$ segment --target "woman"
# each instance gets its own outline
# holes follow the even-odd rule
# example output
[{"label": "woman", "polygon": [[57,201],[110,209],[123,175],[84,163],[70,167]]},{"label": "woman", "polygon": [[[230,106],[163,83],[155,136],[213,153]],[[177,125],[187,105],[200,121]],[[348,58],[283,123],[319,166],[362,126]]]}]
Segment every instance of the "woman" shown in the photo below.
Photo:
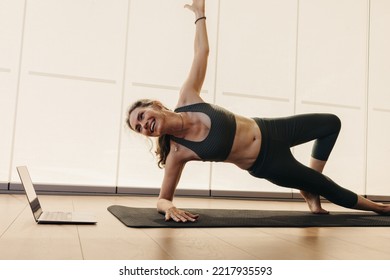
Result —
[{"label": "woman", "polygon": [[[194,160],[230,162],[245,170],[255,177],[264,178],[280,186],[299,189],[307,203],[311,212],[318,214],[329,213],[321,206],[320,195],[334,203],[348,208],[373,211],[380,214],[390,214],[390,205],[385,205],[371,201],[341,187],[322,174],[323,169],[337,138],[341,126],[339,118],[330,114],[311,114],[275,119],[248,118],[234,114],[220,107],[205,103],[200,95],[206,72],[209,49],[206,26],[205,7],[205,0],[193,0],[192,5],[184,5],[195,14],[195,24],[196,28],[193,61],[188,77],[182,87],[176,109],[173,113],[158,101],[148,100],[140,100],[134,103],[129,110],[127,123],[131,129],[148,137],[158,137],[157,154],[159,158],[159,166],[166,167],[157,206],[158,211],[164,213],[167,221],[171,219],[177,222],[197,221],[198,215],[176,208],[173,203],[174,193],[186,162]],[[290,147],[307,142],[316,139],[309,168],[297,162],[290,152]]]}]

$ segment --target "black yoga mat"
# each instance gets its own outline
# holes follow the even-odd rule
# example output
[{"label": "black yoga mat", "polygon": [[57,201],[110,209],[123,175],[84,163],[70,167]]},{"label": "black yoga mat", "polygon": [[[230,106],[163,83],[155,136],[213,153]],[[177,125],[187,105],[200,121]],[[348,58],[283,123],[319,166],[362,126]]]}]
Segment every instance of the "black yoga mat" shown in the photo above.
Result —
[{"label": "black yoga mat", "polygon": [[390,216],[383,216],[368,212],[332,212],[328,215],[316,215],[309,212],[299,211],[281,211],[259,210],[243,210],[221,209],[186,209],[190,212],[200,214],[200,216],[196,222],[177,223],[173,221],[164,222],[164,216],[158,213],[155,208],[136,208],[117,205],[109,206],[107,209],[125,225],[129,227],[140,228],[185,228],[208,227],[386,227],[390,226]]}]

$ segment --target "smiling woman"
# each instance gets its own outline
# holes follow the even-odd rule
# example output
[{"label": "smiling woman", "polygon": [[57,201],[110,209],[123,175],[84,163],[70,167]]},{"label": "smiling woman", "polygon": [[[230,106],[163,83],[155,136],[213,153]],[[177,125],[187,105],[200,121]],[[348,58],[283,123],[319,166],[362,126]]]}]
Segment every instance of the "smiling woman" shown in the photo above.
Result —
[{"label": "smiling woman", "polygon": [[[183,130],[183,120],[181,114],[174,113],[167,108],[160,103],[162,102],[146,99],[141,100],[133,104],[129,110],[128,116],[127,123],[131,129],[146,136],[157,136],[168,133],[175,133],[179,132]],[[176,122],[178,121],[180,124],[177,129],[174,126],[166,131],[162,130],[165,126],[162,124],[167,120],[172,120]]]},{"label": "smiling woman", "polygon": [[[129,108],[127,121],[126,122],[130,129],[146,136],[153,137],[158,137],[156,153],[159,159],[157,164],[160,168],[164,167],[168,155],[170,151],[170,144],[171,134],[177,132],[179,133],[184,131],[184,121],[181,113],[174,113],[163,105],[159,101],[147,99],[141,99],[136,102]],[[167,129],[168,133],[163,130],[165,126],[164,124],[167,119],[172,125],[172,129]],[[175,150],[177,151],[177,146],[175,146]]]},{"label": "smiling woman", "polygon": [[[258,118],[249,118],[238,115],[216,105],[205,103],[200,95],[206,72],[209,52],[205,12],[205,0],[193,0],[191,5],[185,5],[195,16],[195,36],[193,61],[188,77],[181,88],[175,111],[171,111],[158,101],[145,99],[136,102],[129,108],[127,123],[131,129],[148,137],[158,137],[158,145],[156,153],[159,158],[159,166],[166,168],[157,205],[157,210],[165,214],[166,221],[172,219],[177,222],[196,221],[198,215],[176,208],[173,203],[173,197],[184,167],[187,162],[195,160],[225,162],[233,163],[240,168],[248,171],[252,176],[265,179],[282,187],[299,189],[308,204],[310,211],[316,214],[328,214],[319,201],[321,196],[338,205],[349,208],[373,211],[382,214],[390,214],[390,206],[368,200],[340,186],[321,173],[335,144],[341,128],[340,118],[331,114],[307,114],[274,119]],[[304,166],[295,159],[291,153],[290,148],[313,140],[315,140],[312,150],[310,167]]]}]

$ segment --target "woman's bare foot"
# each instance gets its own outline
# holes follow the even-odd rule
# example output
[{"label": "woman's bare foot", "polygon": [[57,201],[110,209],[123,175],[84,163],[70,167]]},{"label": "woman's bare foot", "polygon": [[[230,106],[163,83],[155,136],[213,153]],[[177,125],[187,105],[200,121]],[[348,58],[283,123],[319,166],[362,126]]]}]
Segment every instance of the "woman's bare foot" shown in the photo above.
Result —
[{"label": "woman's bare foot", "polygon": [[380,215],[385,215],[389,216],[390,214],[390,205],[386,204],[379,203],[381,208],[381,210],[377,211],[373,211]]},{"label": "woman's bare foot", "polygon": [[[311,212],[315,214],[329,214],[329,211],[326,210],[322,208],[319,195],[304,191],[300,191],[301,194],[304,198],[308,205]],[[318,172],[322,173],[326,163],[326,161],[319,160],[312,157],[311,157],[309,166]]]},{"label": "woman's bare foot", "polygon": [[322,208],[319,195],[316,195],[309,192],[304,191],[300,191],[301,194],[304,198],[307,203],[310,210],[313,214],[329,214],[329,211],[326,210]]},{"label": "woman's bare foot", "polygon": [[386,215],[389,216],[390,214],[390,205],[386,204],[383,204],[383,210],[378,213],[378,214],[382,215]]},{"label": "woman's bare foot", "polygon": [[351,208],[361,210],[372,211],[378,214],[383,215],[390,215],[390,205],[376,202],[370,200],[361,196],[358,196],[358,200],[356,205],[353,207]]}]

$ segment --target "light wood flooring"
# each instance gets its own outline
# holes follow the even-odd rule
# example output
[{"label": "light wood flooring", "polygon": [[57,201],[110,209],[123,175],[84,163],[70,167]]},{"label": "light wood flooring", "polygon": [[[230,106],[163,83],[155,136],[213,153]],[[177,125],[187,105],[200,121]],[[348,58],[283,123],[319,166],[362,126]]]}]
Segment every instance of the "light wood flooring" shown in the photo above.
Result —
[{"label": "light wood flooring", "polygon": [[[137,207],[155,207],[156,197],[128,196],[65,196],[41,195],[40,199],[44,210],[85,211],[95,212],[98,217],[98,225],[39,225],[35,223],[24,195],[14,194],[0,194],[0,259],[11,260],[31,259],[48,260],[52,259],[59,260],[119,260],[156,260],[175,259],[194,260],[255,259],[278,260],[390,260],[390,227],[370,228],[366,227],[358,228],[341,227],[335,228],[233,228],[171,229],[137,229],[127,228],[106,210],[108,206],[115,204]],[[307,210],[304,202],[286,202],[200,198],[179,198],[175,200],[178,207],[199,208],[273,209],[288,210]],[[324,203],[324,208],[333,211],[346,211],[336,205]]]}]

